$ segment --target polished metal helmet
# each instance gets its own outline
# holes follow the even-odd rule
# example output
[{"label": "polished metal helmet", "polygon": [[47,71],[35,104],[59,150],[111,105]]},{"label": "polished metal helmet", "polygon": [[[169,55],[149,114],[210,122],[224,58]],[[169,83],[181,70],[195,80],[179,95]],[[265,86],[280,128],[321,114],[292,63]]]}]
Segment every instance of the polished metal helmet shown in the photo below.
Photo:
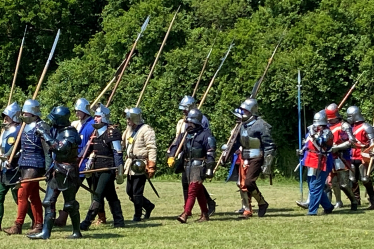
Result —
[{"label": "polished metal helmet", "polygon": [[195,108],[195,102],[196,102],[194,98],[191,96],[187,96],[188,95],[184,96],[184,97],[179,104],[179,110],[183,110],[188,111],[192,109],[193,108]]},{"label": "polished metal helmet", "polygon": [[130,168],[133,172],[138,173],[145,173],[146,169],[146,165],[144,161],[139,159],[136,159],[132,161]]},{"label": "polished metal helmet", "polygon": [[102,104],[100,102],[99,105],[97,109],[96,110],[94,115],[97,116],[101,116],[101,122],[104,123],[109,124],[110,122],[110,112],[109,108],[108,108]]},{"label": "polished metal helmet", "polygon": [[16,123],[20,123],[21,121],[19,117],[21,113],[21,109],[17,102],[13,102],[13,103],[6,107],[4,111],[2,113],[3,119],[4,117],[5,116],[9,116],[12,120],[12,121]]},{"label": "polished metal helmet", "polygon": [[333,103],[329,105],[325,108],[325,110],[327,118],[327,120],[337,119],[341,119],[342,118],[339,113],[339,110],[337,104]]},{"label": "polished metal helmet", "polygon": [[41,116],[40,107],[40,105],[38,101],[36,100],[29,99],[27,100],[26,100],[22,108],[22,113],[29,113],[39,117]]},{"label": "polished metal helmet", "polygon": [[51,121],[53,126],[63,127],[70,126],[70,120],[69,122],[70,114],[71,114],[69,109],[67,107],[61,106],[57,106],[59,107],[54,107],[47,117]]},{"label": "polished metal helmet", "polygon": [[240,108],[248,111],[254,116],[258,116],[258,105],[257,100],[252,98],[247,98],[240,106]]},{"label": "polished metal helmet", "polygon": [[88,114],[86,115],[91,115],[90,112],[90,106],[89,101],[84,98],[81,98],[77,100],[75,104],[74,109],[76,111],[83,111],[81,112]]},{"label": "polished metal helmet", "polygon": [[348,123],[353,124],[358,122],[365,121],[365,119],[362,115],[360,109],[356,106],[352,106],[347,109],[347,119]]},{"label": "polished metal helmet", "polygon": [[327,125],[327,118],[325,110],[322,110],[318,112],[314,115],[313,120],[313,126],[314,126],[317,127],[315,126]]},{"label": "polished metal helmet", "polygon": [[125,110],[126,116],[126,118],[131,120],[134,124],[138,125],[144,123],[144,120],[142,118],[142,112],[140,108],[136,107],[128,109]]},{"label": "polished metal helmet", "polygon": [[201,111],[197,109],[191,109],[188,113],[187,117],[187,121],[198,125],[202,125],[202,123],[203,115]]}]

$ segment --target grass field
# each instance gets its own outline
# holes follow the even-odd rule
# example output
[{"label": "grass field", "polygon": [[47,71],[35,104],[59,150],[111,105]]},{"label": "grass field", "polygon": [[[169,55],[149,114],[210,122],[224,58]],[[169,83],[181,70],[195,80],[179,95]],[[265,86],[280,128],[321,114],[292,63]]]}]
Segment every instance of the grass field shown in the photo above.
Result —
[{"label": "grass field", "polygon": [[[64,240],[71,232],[71,224],[69,219],[68,226],[61,228],[53,227],[51,239],[44,241],[32,241],[23,235],[8,236],[4,232],[0,232],[0,248],[88,248],[215,248],[371,248],[374,244],[373,238],[374,230],[374,211],[364,211],[367,204],[366,199],[357,212],[349,212],[349,201],[343,197],[343,202],[347,207],[334,211],[332,215],[305,216],[306,211],[296,206],[295,202],[300,196],[297,182],[279,182],[275,181],[273,186],[269,186],[267,182],[260,180],[259,186],[270,206],[268,212],[264,218],[253,217],[247,220],[239,220],[233,211],[239,208],[241,203],[235,184],[218,182],[206,183],[206,187],[216,201],[218,205],[215,215],[211,217],[211,221],[200,224],[193,222],[200,214],[197,203],[193,211],[194,217],[188,220],[188,224],[181,224],[176,220],[176,216],[182,213],[183,202],[181,184],[177,181],[170,182],[153,181],[161,197],[156,197],[148,185],[144,194],[157,205],[149,221],[137,223],[132,223],[133,207],[125,193],[125,184],[118,186],[117,191],[120,197],[126,224],[126,228],[114,229],[111,224],[112,218],[107,204],[106,206],[107,216],[109,225],[91,226],[91,230],[82,232],[84,238],[77,240]],[[9,192],[5,205],[5,215],[2,226],[7,227],[12,225],[16,215],[16,207]],[[90,195],[81,189],[78,194],[78,199],[80,203],[81,219],[84,218],[90,204]],[[27,216],[23,233],[27,232],[30,222]],[[62,197],[60,197],[57,208],[62,208]],[[322,208],[318,211],[322,214]]]}]

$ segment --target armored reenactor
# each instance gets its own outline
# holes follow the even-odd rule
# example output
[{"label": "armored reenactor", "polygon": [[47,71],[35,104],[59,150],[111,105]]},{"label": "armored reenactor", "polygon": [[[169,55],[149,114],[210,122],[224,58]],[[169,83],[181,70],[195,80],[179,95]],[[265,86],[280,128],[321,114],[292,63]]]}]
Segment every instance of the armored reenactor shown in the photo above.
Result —
[{"label": "armored reenactor", "polygon": [[[369,178],[370,172],[367,172],[368,168],[368,163],[363,163],[362,150],[366,148],[374,146],[374,131],[373,127],[369,124],[365,122],[365,120],[357,106],[352,106],[347,109],[347,120],[352,126],[353,135],[355,136],[356,142],[353,147],[351,151],[351,156],[352,162],[350,174],[350,178],[355,195],[358,202],[360,205],[360,192],[359,188],[358,179],[360,179],[365,187],[369,196],[369,200],[370,204],[368,210],[374,210],[374,193],[373,186],[370,176]],[[372,151],[369,153],[372,158],[373,155]]]},{"label": "armored reenactor", "polygon": [[334,208],[324,191],[325,184],[327,177],[333,166],[333,160],[331,152],[334,138],[328,126],[326,112],[323,110],[314,115],[313,121],[313,125],[308,127],[308,136],[303,151],[304,151],[303,164],[304,166],[308,167],[308,181],[310,198],[308,215],[317,215],[317,211],[320,204],[324,209],[324,213],[327,214],[331,213]]},{"label": "armored reenactor", "polygon": [[[200,222],[208,221],[209,219],[207,204],[203,186],[203,181],[207,178],[213,177],[213,171],[215,164],[215,158],[216,142],[209,129],[204,129],[202,126],[203,115],[199,109],[191,109],[188,113],[186,121],[188,126],[186,130],[187,135],[183,145],[183,154],[182,158],[178,158],[179,162],[184,164],[185,172],[188,182],[188,197],[184,207],[184,212],[176,219],[182,223],[186,223],[188,218],[191,214],[196,199],[197,199],[201,210],[201,214],[198,220]],[[184,134],[180,134],[175,144],[172,145],[170,155],[174,157],[177,150],[182,141]]]},{"label": "armored reenactor", "polygon": [[[234,115],[242,120],[242,123],[237,140],[233,147],[232,151],[240,154],[243,161],[241,169],[242,168],[246,170],[244,184],[248,193],[248,199],[255,198],[258,203],[259,210],[258,211],[258,216],[263,217],[267,210],[269,204],[265,200],[257,186],[256,181],[262,171],[262,167],[264,166],[269,168],[271,164],[275,150],[275,145],[273,142],[270,132],[271,126],[262,119],[258,117],[258,105],[256,99],[246,99],[235,112]],[[243,218],[247,218],[252,216],[251,210],[243,213]]]},{"label": "armored reenactor", "polygon": [[124,147],[126,150],[127,159],[125,163],[125,175],[127,175],[127,182],[126,191],[131,201],[133,202],[135,211],[134,213],[133,220],[135,222],[141,221],[142,209],[146,210],[143,219],[149,219],[152,211],[156,206],[144,196],[144,189],[146,180],[151,178],[155,175],[156,168],[157,150],[155,132],[149,125],[145,124],[142,115],[141,108],[136,108],[126,109],[125,112],[127,120],[127,128],[122,137]]},{"label": "armored reenactor", "polygon": [[343,205],[341,200],[340,189],[344,192],[351,202],[351,210],[356,211],[357,209],[357,201],[353,193],[350,185],[349,176],[349,171],[351,163],[350,154],[350,150],[352,146],[356,141],[353,135],[351,125],[343,120],[339,113],[338,106],[334,103],[326,107],[325,110],[330,129],[333,135],[333,139],[332,154],[334,161],[334,166],[330,174],[332,179],[332,186],[334,193],[336,197],[336,202],[335,209]]},{"label": "armored reenactor", "polygon": [[[0,138],[1,143],[0,152],[1,167],[2,169],[0,173],[1,180],[0,183],[0,231],[1,229],[1,225],[4,213],[4,205],[5,197],[10,189],[15,202],[17,205],[17,195],[18,189],[12,188],[15,186],[9,185],[18,181],[21,175],[17,167],[17,160],[14,160],[10,165],[6,162],[11,153],[13,149],[13,145],[19,132],[20,128],[20,121],[19,117],[21,113],[21,109],[19,105],[15,102],[4,108],[6,109],[2,112],[3,122],[3,129]],[[28,214],[32,220],[34,224],[34,220],[30,206],[28,203]]]},{"label": "armored reenactor", "polygon": [[[93,126],[95,129],[95,136],[93,139],[91,144],[87,144],[88,148],[89,159],[86,164],[86,168],[98,169],[109,168],[123,168],[123,155],[121,145],[121,136],[120,132],[117,128],[110,124],[110,110],[103,105],[101,103],[95,113]],[[88,230],[91,224],[102,207],[104,202],[104,196],[107,200],[114,220],[114,227],[124,227],[124,220],[122,212],[121,205],[116,192],[114,183],[116,176],[116,170],[115,169],[98,172],[92,174],[92,180],[93,188],[96,193],[93,197],[93,200],[85,219],[81,222],[80,226],[81,230]]]},{"label": "armored reenactor", "polygon": [[48,116],[53,126],[51,130],[47,130],[42,127],[38,127],[36,131],[39,136],[43,137],[44,141],[48,144],[54,161],[47,172],[47,180],[48,184],[45,197],[43,203],[45,210],[44,224],[41,232],[36,234],[28,235],[29,239],[47,239],[50,237],[56,214],[55,207],[59,193],[62,192],[64,199],[64,208],[70,216],[73,228],[73,234],[68,237],[72,239],[81,238],[79,204],[76,200],[76,190],[79,183],[79,170],[77,166],[78,145],[82,142],[76,129],[70,125],[69,116],[70,118],[70,112],[68,108],[63,106],[54,107]]},{"label": "armored reenactor", "polygon": [[[26,123],[25,127],[21,135],[21,152],[18,163],[22,179],[29,179],[43,176],[46,168],[50,166],[51,162],[48,152],[49,148],[45,141],[36,134],[36,129],[44,129],[48,131],[49,127],[45,122],[40,119],[41,114],[39,102],[28,98],[25,102],[22,108],[22,113],[21,120]],[[18,191],[18,203],[17,218],[15,222],[15,225],[8,229],[3,230],[8,234],[22,234],[22,227],[28,209],[29,201],[30,200],[32,212],[35,220],[33,229],[29,233],[37,233],[41,232],[43,224],[43,211],[39,191],[39,182],[35,181],[22,183]]]},{"label": "armored reenactor", "polygon": [[[76,102],[74,107],[75,113],[78,119],[78,120],[72,122],[71,125],[76,128],[79,134],[82,141],[78,148],[78,154],[80,153],[89,140],[94,131],[94,127],[92,126],[94,123],[94,119],[90,113],[90,105],[88,101],[84,98],[79,98]],[[59,210],[59,217],[55,221],[55,225],[62,227],[66,225],[68,214],[67,210]],[[104,206],[99,210],[98,217],[96,224],[106,223],[105,211]],[[92,185],[91,177],[86,178],[84,174],[80,174],[80,181],[83,182],[85,178],[90,188]],[[80,172],[85,170],[85,166],[88,159],[87,157],[83,159],[79,169]],[[78,191],[79,185],[77,189]]]},{"label": "armored reenactor", "polygon": [[[195,99],[191,96],[184,96],[184,97],[179,104],[179,108],[183,113],[184,116],[187,117],[189,110],[196,108],[196,103]],[[216,203],[210,196],[210,195],[203,184],[204,193],[207,200],[208,206],[208,215],[210,216],[215,213]],[[187,119],[183,118],[178,121],[176,129],[176,135],[174,140],[174,144],[178,138],[179,134],[185,133],[187,126],[186,120]],[[185,171],[182,171],[182,178],[181,178],[184,198],[185,204],[188,197],[188,191],[189,185]],[[204,114],[202,120],[202,125],[203,129],[210,129],[209,124],[207,117]],[[174,164],[175,159],[171,156],[168,163],[171,168]],[[170,151],[167,152],[170,153]]]}]

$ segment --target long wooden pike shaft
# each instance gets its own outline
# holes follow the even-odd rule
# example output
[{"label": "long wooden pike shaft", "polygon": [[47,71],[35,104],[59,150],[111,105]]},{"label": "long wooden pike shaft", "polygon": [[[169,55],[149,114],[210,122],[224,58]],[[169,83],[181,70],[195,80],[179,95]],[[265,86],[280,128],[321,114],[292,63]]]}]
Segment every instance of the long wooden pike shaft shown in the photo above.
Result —
[{"label": "long wooden pike shaft", "polygon": [[108,100],[106,106],[106,107],[110,107],[109,106],[113,98],[114,94],[116,91],[124,73],[124,72],[128,65],[134,51],[138,42],[138,40],[136,40],[132,47],[132,48],[123,68],[120,74],[117,79],[117,81]]},{"label": "long wooden pike shaft", "polygon": [[22,54],[23,48],[25,37],[27,30],[27,25],[26,25],[23,38],[21,44],[17,60],[15,71],[13,79],[10,93],[8,103],[7,107],[8,106],[9,106],[11,102],[12,96],[14,89],[16,80],[18,73],[20,63]]},{"label": "long wooden pike shaft", "polygon": [[344,97],[338,106],[339,111],[343,105],[352,92],[356,86],[359,80],[364,73],[366,73],[366,71],[365,71],[359,75],[357,79],[353,85]]},{"label": "long wooden pike shaft", "polygon": [[193,92],[192,97],[194,97],[196,93],[200,82],[203,74],[204,72],[208,61],[211,53],[212,52],[212,48],[211,48],[208,54],[208,55],[205,60],[201,71],[199,75],[198,80],[196,84]]},{"label": "long wooden pike shaft", "polygon": [[[232,150],[228,148],[227,150],[228,151],[223,152],[220,157],[213,171],[213,175],[215,173],[221,162],[224,156],[228,155],[231,152],[229,151],[228,150]],[[234,128],[232,133],[227,142],[228,145],[234,138],[235,140],[234,135],[235,137],[238,133],[236,132],[239,127],[241,124],[242,123],[237,123]]]},{"label": "long wooden pike shaft", "polygon": [[[59,29],[56,36],[50,53],[44,68],[41,76],[39,80],[38,84],[34,93],[32,99],[35,100],[45,76],[46,73],[52,59],[60,34],[60,29]],[[15,147],[13,148],[17,148],[21,138],[21,136],[26,124],[24,122],[21,127],[17,136],[17,138],[13,146]],[[16,149],[14,149],[11,154],[9,158],[9,164],[11,163],[13,159],[16,152]]]},{"label": "long wooden pike shaft", "polygon": [[159,50],[155,60],[152,66],[149,74],[144,85],[137,102],[135,107],[138,107],[140,103],[145,90],[148,83],[152,75],[158,60],[161,53],[168,37],[174,22],[174,21],[181,6],[179,6],[170,24],[166,34],[162,43]]}]

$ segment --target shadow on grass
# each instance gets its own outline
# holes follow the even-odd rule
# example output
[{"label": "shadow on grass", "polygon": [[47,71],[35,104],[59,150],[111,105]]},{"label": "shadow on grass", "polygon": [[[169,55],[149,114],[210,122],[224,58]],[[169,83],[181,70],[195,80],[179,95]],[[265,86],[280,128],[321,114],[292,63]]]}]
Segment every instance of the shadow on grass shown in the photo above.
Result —
[{"label": "shadow on grass", "polygon": [[151,224],[144,222],[130,222],[125,224],[125,229],[126,227],[131,228],[129,227],[134,228],[146,228],[162,226],[162,224],[161,223]]},{"label": "shadow on grass", "polygon": [[83,238],[81,239],[104,239],[119,238],[124,237],[126,236],[116,233],[96,233],[94,234],[83,234]]},{"label": "shadow on grass", "polygon": [[362,214],[367,213],[364,211],[369,211],[364,209],[359,209],[356,211],[352,211],[349,209],[334,209],[332,213],[332,215],[337,214]]}]

